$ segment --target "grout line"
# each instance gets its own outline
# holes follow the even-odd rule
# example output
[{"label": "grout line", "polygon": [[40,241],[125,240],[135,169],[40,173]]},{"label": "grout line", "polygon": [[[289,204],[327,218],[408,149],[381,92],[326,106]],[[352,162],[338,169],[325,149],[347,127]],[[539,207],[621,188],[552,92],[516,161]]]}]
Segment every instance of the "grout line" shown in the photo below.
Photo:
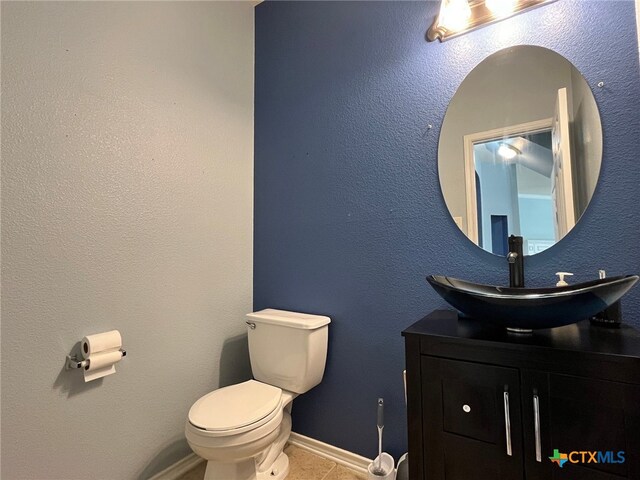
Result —
[{"label": "grout line", "polygon": [[[337,469],[340,464],[332,460],[314,452],[312,452],[306,449],[293,444],[287,443],[287,446],[304,451],[311,456],[317,459],[326,461],[330,461],[333,465],[319,480],[326,480],[329,476],[333,470]],[[361,473],[354,470],[350,468],[343,466],[346,471],[351,472],[357,475],[361,475]]]},{"label": "grout line", "polygon": [[325,480],[333,470],[337,468],[337,464],[334,462],[333,462],[334,464],[328,472],[323,476],[321,480]]},{"label": "grout line", "polygon": [[334,461],[327,458],[294,445],[287,443],[287,447],[291,447],[295,450],[299,450],[304,452],[310,456],[313,457],[314,461],[317,460],[328,462],[332,464],[328,471],[324,474],[320,478],[314,477],[314,480],[325,480],[329,474],[337,467],[337,463]]}]

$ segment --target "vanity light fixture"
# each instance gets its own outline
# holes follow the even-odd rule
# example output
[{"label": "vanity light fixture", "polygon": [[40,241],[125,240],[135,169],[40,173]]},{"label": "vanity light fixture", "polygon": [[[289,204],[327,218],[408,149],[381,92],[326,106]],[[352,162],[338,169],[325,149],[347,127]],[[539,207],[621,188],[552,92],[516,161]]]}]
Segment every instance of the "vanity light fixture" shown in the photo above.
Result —
[{"label": "vanity light fixture", "polygon": [[438,40],[443,41],[466,32],[473,30],[482,26],[500,21],[522,12],[557,1],[558,0],[441,0],[439,15],[429,29],[427,33],[427,41],[433,41]]},{"label": "vanity light fixture", "polygon": [[460,31],[466,28],[471,17],[471,9],[468,0],[442,0],[439,17],[438,17],[443,25],[450,31],[455,32]]},{"label": "vanity light fixture", "polygon": [[522,153],[519,149],[507,143],[501,143],[497,151],[497,154],[507,161],[514,159],[518,155]]},{"label": "vanity light fixture", "polygon": [[514,11],[517,4],[517,0],[485,0],[485,4],[487,8],[491,11],[493,15],[500,18],[505,17],[512,13]]}]

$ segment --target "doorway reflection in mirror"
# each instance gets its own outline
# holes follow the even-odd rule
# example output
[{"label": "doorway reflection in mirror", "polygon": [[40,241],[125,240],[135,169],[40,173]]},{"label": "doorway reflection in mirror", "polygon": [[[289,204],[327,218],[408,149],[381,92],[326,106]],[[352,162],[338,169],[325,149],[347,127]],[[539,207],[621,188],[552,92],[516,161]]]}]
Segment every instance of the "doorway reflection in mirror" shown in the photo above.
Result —
[{"label": "doorway reflection in mirror", "polygon": [[510,232],[524,237],[524,251],[530,254],[538,253],[554,244],[556,239],[553,217],[551,175],[553,171],[553,156],[551,146],[551,130],[531,134],[527,133],[498,140],[480,141],[474,144],[473,151],[476,176],[476,191],[478,219],[479,246],[498,255],[504,255],[508,252],[507,239]]},{"label": "doorway reflection in mirror", "polygon": [[545,48],[533,46],[517,46],[500,51],[488,57],[469,73],[450,102],[441,130],[438,149],[438,171],[442,192],[450,214],[467,237],[486,251],[505,256],[507,236],[512,235],[524,237],[524,251],[527,256],[546,250],[562,239],[577,223],[591,200],[599,175],[602,156],[602,131],[598,109],[590,87],[577,69],[561,55]]}]

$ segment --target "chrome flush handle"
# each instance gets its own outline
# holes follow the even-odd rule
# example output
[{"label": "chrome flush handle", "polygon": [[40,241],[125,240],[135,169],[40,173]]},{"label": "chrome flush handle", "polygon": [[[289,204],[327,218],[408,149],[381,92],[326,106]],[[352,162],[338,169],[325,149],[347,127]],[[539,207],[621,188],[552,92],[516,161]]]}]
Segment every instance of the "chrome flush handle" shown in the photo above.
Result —
[{"label": "chrome flush handle", "polygon": [[256,328],[256,324],[252,322],[246,321],[245,323],[247,324],[249,328],[253,330],[254,329]]},{"label": "chrome flush handle", "polygon": [[505,424],[506,446],[506,452],[508,456],[512,456],[511,428],[510,423],[509,395],[508,391],[504,391],[503,394],[504,406]]}]

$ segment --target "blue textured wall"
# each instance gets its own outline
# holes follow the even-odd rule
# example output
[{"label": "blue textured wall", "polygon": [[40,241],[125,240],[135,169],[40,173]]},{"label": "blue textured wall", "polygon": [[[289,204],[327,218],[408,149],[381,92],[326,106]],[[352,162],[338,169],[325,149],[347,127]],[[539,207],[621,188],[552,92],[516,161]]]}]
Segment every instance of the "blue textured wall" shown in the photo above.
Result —
[{"label": "blue textured wall", "polygon": [[[405,412],[401,376],[404,365],[401,330],[434,309],[447,306],[424,281],[425,275],[440,273],[483,282],[506,283],[507,262],[475,247],[459,231],[448,214],[437,181],[437,147],[439,131],[448,103],[466,74],[485,57],[502,48],[522,43],[548,47],[565,56],[582,72],[595,91],[604,130],[604,162],[595,197],[580,223],[554,248],[525,260],[528,285],[553,285],[555,271],[575,271],[574,282],[592,280],[600,267],[612,274],[640,272],[640,159],[638,153],[640,130],[640,81],[633,1],[561,1],[441,44],[425,42],[425,31],[439,9],[436,2],[264,2],[256,8],[254,308],[272,307],[325,314],[331,316],[329,356],[323,383],[294,402],[294,431],[370,457],[376,449],[375,405],[378,395],[386,399],[385,448],[397,457],[406,450]],[[624,300],[626,320],[640,326],[640,288],[636,287]],[[606,83],[603,89],[593,87],[601,80]]]}]

